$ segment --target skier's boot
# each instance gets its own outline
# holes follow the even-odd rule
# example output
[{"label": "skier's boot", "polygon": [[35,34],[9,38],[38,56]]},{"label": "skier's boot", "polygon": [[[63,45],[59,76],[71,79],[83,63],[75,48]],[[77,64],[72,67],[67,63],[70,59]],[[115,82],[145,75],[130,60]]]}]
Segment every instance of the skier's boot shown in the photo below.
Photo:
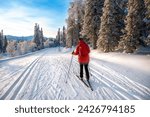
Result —
[{"label": "skier's boot", "polygon": [[89,81],[89,77],[86,77],[86,80]]}]

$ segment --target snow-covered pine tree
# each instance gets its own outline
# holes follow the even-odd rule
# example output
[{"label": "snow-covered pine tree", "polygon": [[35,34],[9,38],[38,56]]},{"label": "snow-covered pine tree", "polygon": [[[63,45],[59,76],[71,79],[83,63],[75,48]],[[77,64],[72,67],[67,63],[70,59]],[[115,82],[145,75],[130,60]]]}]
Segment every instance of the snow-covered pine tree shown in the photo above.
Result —
[{"label": "snow-covered pine tree", "polygon": [[113,14],[115,21],[115,26],[116,24],[115,29],[114,33],[113,31],[113,36],[116,42],[114,49],[114,50],[118,50],[119,48],[118,47],[120,39],[123,35],[125,31],[125,22],[124,21],[127,14],[127,4],[128,0],[116,0],[114,5],[115,5],[114,9],[115,9],[113,13]]},{"label": "snow-covered pine tree", "polygon": [[0,53],[2,53],[3,45],[3,31],[1,31],[0,34]]},{"label": "snow-covered pine tree", "polygon": [[147,32],[146,33],[148,36],[146,40],[146,43],[149,47],[150,45],[150,0],[145,0],[145,5],[147,10],[146,13],[145,23],[147,28]]},{"label": "snow-covered pine tree", "polygon": [[75,14],[74,12],[75,24],[75,29],[74,34],[75,32],[74,37],[75,39],[74,44],[75,45],[77,45],[78,40],[81,34],[82,29],[83,29],[84,15],[85,14],[84,10],[85,4],[85,0],[74,0],[74,8]]},{"label": "snow-covered pine tree", "polygon": [[3,30],[1,30],[0,35],[0,53],[5,52],[3,51],[4,47],[3,49],[4,45],[4,37]]},{"label": "snow-covered pine tree", "polygon": [[43,34],[43,30],[42,27],[40,31],[39,32],[40,37],[39,35],[40,38],[40,49],[43,49],[44,47],[44,38]]},{"label": "snow-covered pine tree", "polygon": [[67,34],[66,47],[71,48],[72,47],[73,37],[73,28],[74,30],[73,25],[74,23],[72,22],[74,22],[71,17],[70,15],[67,20]]},{"label": "snow-covered pine tree", "polygon": [[147,9],[147,14],[146,12],[147,18],[150,18],[150,0],[145,0],[145,5]]},{"label": "snow-covered pine tree", "polygon": [[63,46],[63,31],[61,29],[60,34],[60,45]]},{"label": "snow-covered pine tree", "polygon": [[124,21],[127,14],[127,4],[128,0],[115,0],[114,9],[115,9],[113,13],[115,20],[115,26],[116,24],[115,29],[113,32],[114,41],[116,42],[114,49],[115,51],[117,49],[118,51],[118,47],[120,39],[123,35],[125,31],[124,27],[125,29],[125,22]]},{"label": "snow-covered pine tree", "polygon": [[67,46],[66,45],[66,29],[64,25],[63,27],[62,31],[63,29],[62,34],[62,39],[63,47]]},{"label": "snow-covered pine tree", "polygon": [[144,25],[144,21],[143,21],[145,17],[145,7],[144,0],[129,0],[128,3],[128,15],[126,17],[126,23],[125,34],[121,40],[119,44],[125,52],[129,53],[133,53],[139,46],[140,45],[144,45],[142,38],[144,37],[145,29]]},{"label": "snow-covered pine tree", "polygon": [[69,47],[76,46],[76,45],[78,41],[79,36],[83,26],[82,27],[83,23],[84,11],[84,1],[86,0],[72,0],[74,1],[70,3],[70,7],[68,11],[68,14],[69,16],[67,20],[67,35],[66,46]]},{"label": "snow-covered pine tree", "polygon": [[73,8],[74,8],[74,4],[72,1],[70,4],[70,8],[68,10],[68,14],[69,16],[67,20],[67,34],[66,47],[71,48],[73,44],[73,40],[74,34],[73,36],[74,32],[74,27],[75,23],[74,25],[75,22]]},{"label": "snow-covered pine tree", "polygon": [[36,22],[35,24],[34,31],[34,36],[33,40],[36,45],[36,46],[39,51],[40,47],[40,43],[41,45],[40,40],[39,30],[39,26]]},{"label": "snow-covered pine tree", "polygon": [[7,45],[8,45],[7,38],[8,37],[4,36],[3,45],[3,53],[7,52],[6,51]]},{"label": "snow-covered pine tree", "polygon": [[119,13],[117,8],[118,8],[117,4],[116,4],[115,0],[105,0],[104,5],[102,18],[101,16],[101,23],[99,33],[99,37],[97,43],[98,50],[100,50],[104,52],[107,52],[114,51],[116,46],[118,45],[119,38],[120,36],[119,32],[120,27],[118,28],[117,26],[118,22],[120,19],[118,18],[120,14]]},{"label": "snow-covered pine tree", "polygon": [[57,32],[57,39],[59,43],[59,48],[61,45],[61,34],[60,27]]},{"label": "snow-covered pine tree", "polygon": [[84,21],[82,33],[83,35],[87,35],[85,36],[90,39],[89,41],[91,42],[93,49],[96,49],[96,44],[98,37],[100,26],[101,21],[100,17],[102,16],[102,9],[104,4],[104,0],[86,0],[85,3],[85,10]]}]

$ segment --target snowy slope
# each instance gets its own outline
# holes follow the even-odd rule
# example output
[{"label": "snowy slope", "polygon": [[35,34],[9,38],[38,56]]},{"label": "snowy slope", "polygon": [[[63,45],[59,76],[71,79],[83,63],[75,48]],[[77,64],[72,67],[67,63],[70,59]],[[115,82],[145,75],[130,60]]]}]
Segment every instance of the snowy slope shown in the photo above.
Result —
[{"label": "snowy slope", "polygon": [[[150,99],[150,56],[138,56],[138,57],[129,55],[110,53],[112,54],[99,54],[96,52],[91,53],[90,71],[91,75],[90,81],[92,85],[94,90],[93,92],[84,85],[76,76],[76,74],[79,74],[79,66],[77,61],[77,57],[74,57],[71,68],[68,75],[68,70],[71,58],[71,55],[69,51],[65,52],[66,51],[58,52],[58,48],[48,49],[42,50],[38,52],[27,56],[23,56],[19,58],[6,60],[7,61],[0,61],[0,99],[5,99],[38,100],[36,99],[44,100],[49,99],[70,100],[84,99],[82,100],[105,99]],[[144,67],[139,64],[145,64]],[[135,60],[138,63],[134,63]]]}]

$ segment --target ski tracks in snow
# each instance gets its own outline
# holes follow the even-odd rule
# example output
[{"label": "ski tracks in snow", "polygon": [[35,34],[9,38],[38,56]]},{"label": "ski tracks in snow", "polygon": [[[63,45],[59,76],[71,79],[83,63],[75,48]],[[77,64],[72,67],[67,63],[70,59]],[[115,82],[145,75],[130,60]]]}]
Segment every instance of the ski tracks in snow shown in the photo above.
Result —
[{"label": "ski tracks in snow", "polygon": [[[125,76],[113,70],[106,66],[95,63],[97,62],[92,61],[90,65],[90,70],[92,74],[92,79],[99,83],[102,86],[100,87],[94,87],[98,89],[100,93],[100,95],[107,95],[102,99],[150,99],[150,89],[138,83],[131,80]],[[94,82],[93,85],[95,84]]]},{"label": "ski tracks in snow", "polygon": [[[16,99],[17,95],[18,97],[19,92],[23,87],[24,89],[23,85],[24,87],[24,83],[28,80],[27,78],[30,73],[34,68],[37,64],[37,63],[43,55],[40,55],[38,58],[33,61],[28,65],[27,65],[19,76],[19,77],[16,78],[16,79],[7,90],[8,91],[5,91],[4,95],[1,96],[0,99]],[[12,77],[12,75],[8,76],[6,76],[8,79]],[[21,70],[19,69],[17,72],[18,72]],[[22,67],[21,69],[23,69]]]},{"label": "ski tracks in snow", "polygon": [[[58,100],[81,99],[89,100],[98,99],[150,99],[150,89],[140,84],[133,81],[119,73],[111,69],[106,66],[99,64],[97,64],[93,59],[90,64],[90,72],[91,76],[90,81],[93,87],[94,91],[92,91],[85,86],[76,76],[79,72],[79,66],[76,58],[73,58],[72,66],[68,75],[69,66],[71,58],[71,54],[64,53],[58,52],[55,47],[54,49],[46,49],[36,54],[21,58],[17,60],[13,59],[14,60],[5,61],[4,63],[0,63],[1,67],[0,68],[1,75],[0,76],[0,99],[7,99],[34,100],[40,99],[41,100]],[[13,68],[14,65],[14,70]]]}]

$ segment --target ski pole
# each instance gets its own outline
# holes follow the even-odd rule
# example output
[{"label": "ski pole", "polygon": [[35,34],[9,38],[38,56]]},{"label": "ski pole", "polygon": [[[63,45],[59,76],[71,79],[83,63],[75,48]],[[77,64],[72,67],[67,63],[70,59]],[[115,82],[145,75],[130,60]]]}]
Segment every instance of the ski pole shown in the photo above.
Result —
[{"label": "ski pole", "polygon": [[66,82],[64,83],[67,83],[67,79],[69,78],[69,73],[70,71],[73,58],[73,54],[72,54],[70,63],[69,68],[67,75]]}]

